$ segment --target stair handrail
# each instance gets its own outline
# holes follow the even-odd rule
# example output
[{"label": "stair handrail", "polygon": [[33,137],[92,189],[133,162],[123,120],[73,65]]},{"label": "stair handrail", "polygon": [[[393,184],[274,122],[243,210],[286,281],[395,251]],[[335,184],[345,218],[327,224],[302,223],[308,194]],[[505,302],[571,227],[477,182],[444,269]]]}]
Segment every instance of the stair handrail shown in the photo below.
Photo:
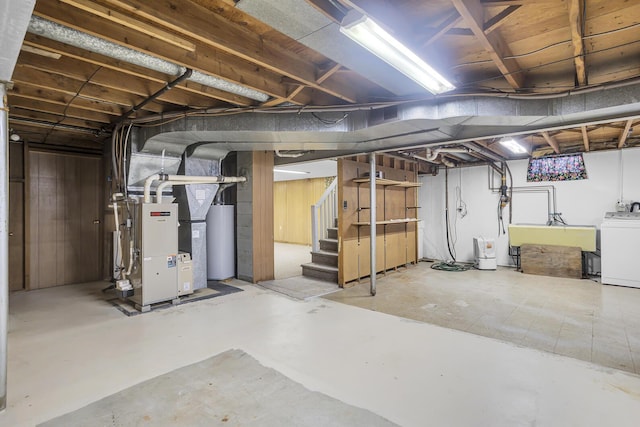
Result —
[{"label": "stair handrail", "polygon": [[317,203],[311,206],[312,241],[312,249],[315,253],[319,250],[320,230],[324,230],[322,239],[326,237],[327,229],[337,217],[337,176],[327,188],[320,198]]}]

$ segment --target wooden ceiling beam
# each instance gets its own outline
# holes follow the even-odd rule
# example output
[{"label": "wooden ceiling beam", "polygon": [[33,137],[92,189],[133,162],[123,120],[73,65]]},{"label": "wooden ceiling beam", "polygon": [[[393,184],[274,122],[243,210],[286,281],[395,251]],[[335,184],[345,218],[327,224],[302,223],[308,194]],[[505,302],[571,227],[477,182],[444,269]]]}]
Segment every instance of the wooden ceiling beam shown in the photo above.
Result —
[{"label": "wooden ceiling beam", "polygon": [[[111,89],[122,90],[143,97],[147,97],[163,87],[169,81],[163,81],[158,83],[132,76],[110,69],[98,67],[92,64],[66,57],[55,60],[30,54],[21,54],[19,61],[21,65],[81,80],[87,80],[90,76],[92,83]],[[212,107],[212,99],[201,95],[190,94],[176,89],[164,93],[156,99],[181,106],[198,107],[205,108]],[[122,84],[126,79],[127,85]]]},{"label": "wooden ceiling beam", "polygon": [[50,123],[52,127],[58,124],[84,128],[98,131],[104,128],[104,124],[102,123],[92,121],[83,119],[77,119],[65,116],[61,114],[56,114],[36,111],[19,108],[12,108],[10,111],[10,117],[17,118],[24,118],[45,123]]},{"label": "wooden ceiling beam", "polygon": [[[60,43],[46,38],[29,33],[27,33],[22,44],[44,49],[61,54],[61,56],[75,59],[121,72],[129,75],[159,83],[163,83],[176,77],[161,73],[115,59]],[[226,92],[194,82],[186,81],[177,86],[176,89],[204,96],[236,105],[245,106],[253,105],[256,102],[247,98]]]},{"label": "wooden ceiling beam", "polygon": [[453,10],[451,14],[429,35],[427,40],[421,43],[422,47],[425,48],[434,43],[455,26],[462,21],[462,17],[457,10]]},{"label": "wooden ceiling beam", "polygon": [[[103,100],[107,102],[116,104],[127,107],[135,105],[142,101],[141,97],[130,93],[113,89],[106,89],[98,85],[63,76],[22,66],[18,64],[14,73],[14,80],[16,84],[25,83],[33,85],[41,88],[58,90],[73,96],[80,92],[78,96],[99,101]],[[156,103],[150,103],[142,107],[146,110],[158,113],[164,111],[163,106]]]},{"label": "wooden ceiling beam", "polygon": [[117,116],[121,115],[126,111],[123,107],[119,105],[102,101],[97,101],[74,96],[68,93],[59,91],[51,88],[46,89],[21,82],[19,85],[15,85],[8,93],[13,94],[22,98],[26,98],[38,101],[44,99],[48,102],[60,105],[67,105],[71,103],[74,107],[90,111]]},{"label": "wooden ceiling beam", "polygon": [[487,21],[484,25],[484,29],[485,35],[497,29],[506,22],[507,22],[507,18],[511,15],[521,7],[520,5],[513,5],[508,7]]},{"label": "wooden ceiling beam", "polygon": [[195,44],[185,39],[163,30],[157,27],[135,19],[130,16],[87,0],[60,0],[61,2],[93,14],[116,23],[143,33],[188,51],[194,52],[196,48]]},{"label": "wooden ceiling beam", "polygon": [[[481,0],[482,6],[487,7],[496,7],[520,5],[533,5],[532,0]],[[560,0],[535,0],[535,5],[537,6],[541,4],[552,4],[557,5]]]},{"label": "wooden ceiling beam", "polygon": [[559,144],[557,140],[547,132],[542,132],[541,134],[548,145],[553,149],[556,154],[560,154],[561,152]]},{"label": "wooden ceiling beam", "polygon": [[65,115],[66,117],[84,120],[88,120],[101,123],[111,123],[114,117],[107,114],[95,112],[78,108],[73,106],[60,105],[60,104],[48,102],[48,100],[35,100],[18,96],[14,94],[8,96],[10,108],[20,108],[24,110],[31,110],[35,112],[49,113],[61,116]]},{"label": "wooden ceiling beam", "polygon": [[618,139],[618,144],[617,146],[620,150],[624,145],[629,135],[632,128],[633,122],[633,120],[628,120],[626,123],[624,128]]},{"label": "wooden ceiling beam", "polygon": [[581,130],[584,148],[586,152],[589,152],[590,150],[590,142],[586,126],[581,126]]},{"label": "wooden ceiling beam", "polygon": [[[58,0],[53,0],[42,2],[37,2],[33,13],[40,17],[94,36],[171,62],[186,67],[262,92],[270,96],[279,97],[286,97],[286,91],[280,82],[282,76],[225,52],[217,51],[201,43],[196,43],[196,52],[192,53],[168,44],[147,35],[133,31],[127,31],[124,27],[74,8],[62,7]],[[153,2],[153,7],[159,6],[160,2]]]},{"label": "wooden ceiling beam", "polygon": [[[179,3],[168,0],[157,0],[152,3],[139,0],[106,0],[110,4],[128,11],[207,45],[221,51],[293,79],[348,102],[354,103],[358,101],[354,89],[338,81],[319,84],[316,80],[317,70],[315,64],[246,29],[236,25],[217,14],[199,5],[183,2]],[[198,52],[202,51],[198,45]]]},{"label": "wooden ceiling beam", "polygon": [[587,78],[585,62],[585,54],[583,38],[582,0],[568,0],[567,6],[569,13],[569,20],[573,50],[577,86],[584,86],[588,83]]},{"label": "wooden ceiling beam", "polygon": [[484,13],[480,0],[452,0],[454,5],[482,46],[489,54],[495,64],[512,88],[517,89],[523,87],[524,81],[524,77],[517,62],[513,59],[504,59],[502,58],[513,56],[507,44],[497,32],[492,32],[485,35],[484,28]]}]

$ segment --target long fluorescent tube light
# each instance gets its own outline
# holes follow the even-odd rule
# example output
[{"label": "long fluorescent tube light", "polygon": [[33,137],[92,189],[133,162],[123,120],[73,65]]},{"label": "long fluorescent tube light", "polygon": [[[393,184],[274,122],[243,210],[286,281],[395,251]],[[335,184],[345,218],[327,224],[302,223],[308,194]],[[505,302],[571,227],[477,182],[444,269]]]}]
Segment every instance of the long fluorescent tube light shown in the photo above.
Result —
[{"label": "long fluorescent tube light", "polygon": [[505,138],[501,140],[500,139],[501,146],[502,145],[507,148],[513,153],[518,154],[522,154],[527,153],[527,150],[514,139],[512,138]]},{"label": "long fluorescent tube light", "polygon": [[276,172],[294,174],[308,174],[311,172],[300,171],[292,170],[278,169],[274,168],[273,171]]},{"label": "long fluorescent tube light", "polygon": [[352,9],[341,22],[340,31],[357,43],[432,93],[437,94],[453,90],[455,86],[449,82],[429,65],[370,18]]}]

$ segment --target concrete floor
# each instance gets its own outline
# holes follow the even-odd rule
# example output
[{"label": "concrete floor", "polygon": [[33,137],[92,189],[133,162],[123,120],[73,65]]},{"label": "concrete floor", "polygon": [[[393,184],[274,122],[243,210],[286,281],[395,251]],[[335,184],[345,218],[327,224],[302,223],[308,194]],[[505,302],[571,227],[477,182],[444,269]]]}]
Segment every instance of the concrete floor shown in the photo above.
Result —
[{"label": "concrete floor", "polygon": [[274,266],[274,273],[275,279],[284,279],[302,275],[302,269],[300,265],[311,262],[311,246],[286,243],[274,242],[274,255],[275,259]]},{"label": "concrete floor", "polygon": [[[12,294],[10,299],[8,385],[8,409],[0,414],[1,426],[30,426],[77,409],[136,384],[236,348],[310,390],[317,391],[352,406],[362,408],[403,426],[634,426],[640,418],[640,376],[488,338],[318,298],[301,302],[236,280],[245,291],[128,318],[107,303],[100,291],[104,283],[71,286]],[[379,281],[377,303],[383,302],[385,285]],[[243,407],[250,412],[254,402],[247,401]]]},{"label": "concrete floor", "polygon": [[640,374],[640,289],[602,285],[591,280],[568,279],[524,274],[508,268],[501,268],[497,271],[470,270],[465,272],[449,272],[430,269],[431,263],[422,263],[377,277],[377,297],[370,298],[368,279],[357,286],[326,296],[331,300],[398,316],[501,340],[590,362],[603,366]]}]

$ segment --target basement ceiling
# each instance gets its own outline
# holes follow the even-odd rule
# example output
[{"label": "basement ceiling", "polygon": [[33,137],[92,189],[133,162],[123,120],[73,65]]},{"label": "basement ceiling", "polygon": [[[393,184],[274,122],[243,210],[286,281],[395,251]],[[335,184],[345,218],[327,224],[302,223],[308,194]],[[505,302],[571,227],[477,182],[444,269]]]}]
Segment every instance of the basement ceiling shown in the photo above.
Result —
[{"label": "basement ceiling", "polygon": [[[516,97],[520,99],[558,99],[576,93],[605,94],[609,88],[634,87],[640,84],[640,2],[621,0],[433,0],[155,0],[37,0],[12,78],[13,87],[9,92],[10,128],[29,143],[101,149],[110,139],[115,124],[125,119],[151,123],[164,117],[179,118],[249,112],[311,112],[322,125],[332,126],[342,117],[335,110],[345,111],[432,103],[455,97]],[[337,33],[342,19],[352,8],[370,16],[391,31],[456,86],[456,91],[436,98]],[[528,152],[523,156],[623,148],[639,145],[637,108],[629,113],[620,110],[597,119],[516,133]],[[450,138],[445,140],[448,147],[468,147],[471,142],[478,150],[440,155],[459,165],[488,161],[487,152],[501,158],[515,158],[499,145],[500,136],[478,131],[478,139],[466,134],[462,146]],[[425,147],[438,140],[411,138],[410,147],[401,150],[391,140],[378,143],[375,148],[403,156],[428,157]],[[147,98],[184,75],[185,79],[147,103]],[[332,111],[329,122],[322,115],[323,110]],[[282,149],[296,148],[290,143]],[[636,96],[629,102],[640,103]]]}]

